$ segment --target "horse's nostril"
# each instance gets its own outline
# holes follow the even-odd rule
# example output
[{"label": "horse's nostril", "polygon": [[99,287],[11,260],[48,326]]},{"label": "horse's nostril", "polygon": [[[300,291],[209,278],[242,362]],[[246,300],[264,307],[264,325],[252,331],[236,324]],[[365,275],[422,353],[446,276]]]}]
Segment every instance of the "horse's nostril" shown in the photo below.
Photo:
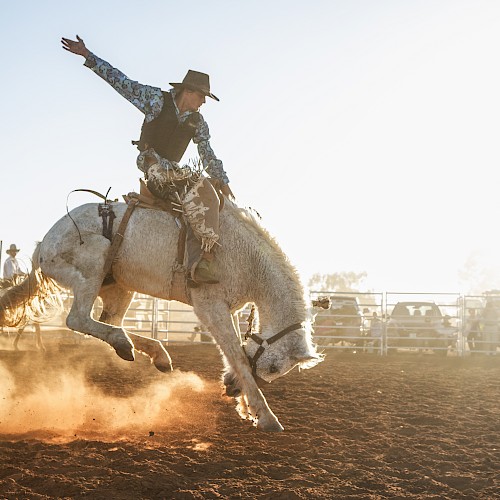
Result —
[{"label": "horse's nostril", "polygon": [[278,372],[278,368],[274,365],[273,364],[270,368],[270,373],[276,373]]}]

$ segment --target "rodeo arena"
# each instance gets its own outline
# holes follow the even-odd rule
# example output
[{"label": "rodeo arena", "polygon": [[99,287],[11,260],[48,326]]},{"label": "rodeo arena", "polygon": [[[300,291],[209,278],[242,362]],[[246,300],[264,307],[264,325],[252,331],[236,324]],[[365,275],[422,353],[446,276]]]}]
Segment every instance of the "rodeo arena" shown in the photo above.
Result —
[{"label": "rodeo arena", "polygon": [[[188,305],[135,292],[121,324],[127,333],[157,341],[171,357],[172,368],[150,354],[142,357],[140,344],[133,364],[121,359],[104,342],[68,329],[65,322],[74,300],[70,291],[62,291],[58,311],[41,323],[29,322],[20,328],[3,326],[0,336],[0,388],[3,401],[0,418],[0,498],[215,498],[315,499],[352,498],[500,499],[498,385],[500,366],[498,323],[484,312],[500,306],[500,295],[493,291],[475,297],[456,293],[423,293],[401,292],[353,293],[319,290],[310,292],[314,332],[312,338],[323,360],[313,369],[296,369],[274,383],[257,382],[265,394],[267,411],[275,410],[282,432],[262,432],[258,414],[242,395],[235,375],[226,370],[212,334]],[[262,334],[255,304],[249,303],[236,314],[241,345]],[[95,320],[103,317],[103,302],[98,298],[91,312]]]},{"label": "rodeo arena", "polygon": [[[380,238],[389,219],[384,214],[408,205],[415,213],[442,205],[450,215],[459,206],[472,214],[453,216],[474,240],[485,233],[470,222],[485,217],[496,232],[497,190],[489,179],[498,155],[495,131],[494,112],[500,74],[481,74],[485,67],[497,70],[492,37],[473,51],[469,43],[485,31],[481,23],[500,16],[482,14],[488,2],[480,2],[479,15],[452,1],[440,15],[441,2],[343,2],[238,4],[227,2],[204,4],[156,2],[149,9],[123,4],[82,7],[47,9],[43,2],[6,2],[4,104],[11,114],[5,118],[5,203],[0,254],[0,499],[185,500],[381,500],[500,500],[500,290],[474,295],[405,290],[362,293],[337,290],[307,290],[298,272],[257,211],[236,197],[240,186],[300,240],[299,256],[319,266],[318,247],[330,264],[331,242],[357,257],[367,239],[360,227],[361,214],[383,214],[371,220],[382,255],[398,249]],[[194,69],[165,81],[163,64],[169,71],[197,63],[214,69],[227,106],[211,129],[199,109],[217,104],[208,74]],[[491,205],[471,201],[454,181],[473,178],[492,189]],[[62,51],[54,55],[51,31],[63,24],[89,28],[89,48],[79,35],[61,38]],[[109,93],[141,118],[141,129],[123,139],[120,129],[129,119],[105,100]],[[99,38],[109,41],[101,53],[134,72],[163,80],[165,89],[134,80],[97,54]],[[330,223],[332,207],[338,207],[364,239],[352,243]],[[95,185],[128,184],[124,169],[138,181],[121,200],[110,198]],[[38,241],[28,263],[16,260],[19,250],[8,234]],[[228,173],[209,142],[216,128],[227,151]],[[66,206],[44,235],[37,232],[65,196]],[[477,32],[449,20],[456,9],[464,20],[479,18]],[[436,217],[439,236],[457,233],[442,217]],[[441,240],[422,232],[427,251],[436,252]],[[76,207],[68,201],[73,192],[85,193],[87,202]],[[435,37],[427,39],[427,19],[439,28]],[[456,47],[452,54],[438,49],[449,38]],[[440,197],[452,190],[459,201],[454,205]],[[349,191],[349,178],[368,190]],[[403,67],[405,60],[421,61],[422,66]],[[407,247],[411,242],[398,233],[394,237]],[[377,14],[380,31],[369,31]],[[498,34],[498,22],[491,22],[491,36]],[[465,154],[456,144],[471,142]],[[457,165],[451,151],[468,163]],[[448,237],[455,251],[461,240]],[[403,191],[393,178],[405,178]],[[401,37],[386,37],[396,27]]]}]

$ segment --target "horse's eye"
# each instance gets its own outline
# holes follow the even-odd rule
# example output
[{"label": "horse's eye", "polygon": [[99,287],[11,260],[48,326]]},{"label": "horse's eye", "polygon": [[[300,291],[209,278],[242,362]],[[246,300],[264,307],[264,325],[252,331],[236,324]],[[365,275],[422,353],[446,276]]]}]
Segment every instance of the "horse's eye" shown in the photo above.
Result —
[{"label": "horse's eye", "polygon": [[274,373],[278,372],[278,369],[275,365],[271,365],[270,370],[269,368],[270,373]]}]

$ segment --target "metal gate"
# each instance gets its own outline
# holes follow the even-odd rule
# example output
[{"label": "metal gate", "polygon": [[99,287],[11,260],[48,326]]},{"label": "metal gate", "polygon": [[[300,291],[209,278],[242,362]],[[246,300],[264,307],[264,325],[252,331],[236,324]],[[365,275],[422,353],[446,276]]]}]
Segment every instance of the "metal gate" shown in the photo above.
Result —
[{"label": "metal gate", "polygon": [[[488,355],[500,354],[500,295],[486,294],[476,296],[451,293],[377,292],[366,293],[352,292],[312,291],[311,300],[326,296],[330,298],[332,306],[329,310],[315,309],[314,339],[320,349],[383,355],[402,353],[424,353],[445,356]],[[136,293],[124,320],[124,328],[169,344],[180,343],[213,343],[211,335],[198,319],[190,306],[174,301],[163,300]],[[69,295],[64,298],[65,312],[54,319],[41,325],[44,335],[65,338],[65,318],[73,299]],[[239,313],[240,331],[245,334],[250,308]],[[99,318],[101,305],[97,300],[94,309],[94,317]],[[490,309],[499,312],[488,318],[485,313]],[[69,337],[76,341],[81,337],[76,334]],[[25,336],[30,336],[30,328],[26,328]]]}]

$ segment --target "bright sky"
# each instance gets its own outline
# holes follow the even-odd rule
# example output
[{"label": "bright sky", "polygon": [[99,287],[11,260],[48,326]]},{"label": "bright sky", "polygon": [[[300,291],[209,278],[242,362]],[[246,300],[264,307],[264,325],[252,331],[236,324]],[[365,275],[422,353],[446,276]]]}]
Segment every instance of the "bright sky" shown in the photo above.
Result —
[{"label": "bright sky", "polygon": [[[22,248],[21,257],[28,262],[36,241],[66,212],[66,197],[72,189],[89,188],[118,197],[137,188],[140,174],[135,165],[136,150],[129,141],[138,138],[143,115],[83,65],[83,59],[62,50],[59,38],[81,36],[88,48],[135,80],[168,89],[170,81],[181,81],[189,68],[210,73],[212,90],[222,101],[210,101],[201,110],[210,127],[214,151],[223,161],[234,192],[242,204],[253,206],[306,280],[314,273],[368,272],[367,286],[376,291],[466,291],[457,274],[474,252],[491,271],[491,287],[500,288],[498,253],[500,200],[496,169],[500,163],[500,67],[497,60],[500,43],[500,4],[497,0],[278,0],[106,1],[84,1],[1,1],[0,38],[2,114],[0,136],[4,168],[0,185],[2,262],[10,242]],[[69,208],[97,199],[80,192],[69,197]],[[184,160],[195,156],[191,149]]]}]

